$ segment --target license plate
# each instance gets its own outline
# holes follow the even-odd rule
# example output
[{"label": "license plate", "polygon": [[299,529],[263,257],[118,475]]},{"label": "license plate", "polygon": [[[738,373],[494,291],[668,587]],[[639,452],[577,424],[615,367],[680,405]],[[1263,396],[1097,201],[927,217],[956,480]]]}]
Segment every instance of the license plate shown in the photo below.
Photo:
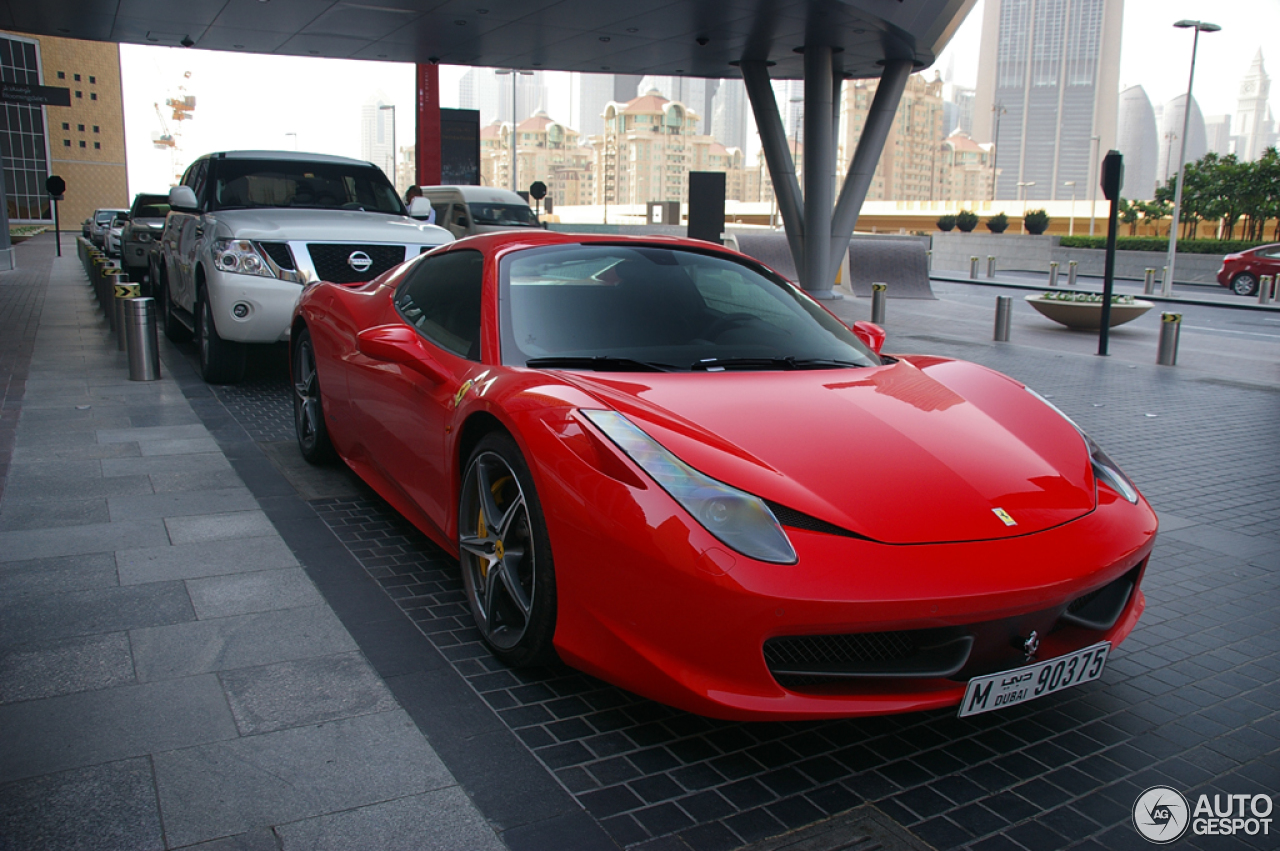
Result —
[{"label": "license plate", "polygon": [[970,679],[958,716],[963,717],[1005,708],[1034,699],[1099,678],[1102,674],[1111,645],[1106,641],[1063,656],[1011,670]]}]

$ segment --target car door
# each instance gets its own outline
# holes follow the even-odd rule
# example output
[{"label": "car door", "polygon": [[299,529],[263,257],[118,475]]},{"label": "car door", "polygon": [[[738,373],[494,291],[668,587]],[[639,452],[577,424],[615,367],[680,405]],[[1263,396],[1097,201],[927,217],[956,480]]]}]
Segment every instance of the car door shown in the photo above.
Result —
[{"label": "car door", "polygon": [[[166,229],[164,234],[169,294],[177,305],[188,311],[194,311],[195,293],[195,261],[203,228],[201,212],[175,211],[166,220]],[[191,187],[202,206],[204,201],[204,187],[207,179],[208,159],[198,161],[184,176],[182,184]]]},{"label": "car door", "polygon": [[348,362],[348,385],[352,410],[356,412],[365,453],[386,480],[399,490],[439,529],[446,530],[453,508],[454,492],[445,451],[447,436],[462,388],[483,369],[480,358],[483,255],[475,250],[457,250],[429,256],[421,260],[394,292],[386,318],[414,329],[427,356],[432,360],[435,375],[356,353]]}]

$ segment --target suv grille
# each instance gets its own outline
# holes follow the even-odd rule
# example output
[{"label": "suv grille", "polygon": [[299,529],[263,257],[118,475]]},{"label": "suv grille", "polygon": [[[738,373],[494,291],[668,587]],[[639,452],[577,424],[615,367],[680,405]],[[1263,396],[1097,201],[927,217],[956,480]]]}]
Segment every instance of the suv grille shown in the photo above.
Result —
[{"label": "suv grille", "polygon": [[[404,261],[407,254],[403,245],[361,244],[307,244],[317,276],[322,280],[337,283],[357,283],[371,280]],[[365,271],[356,271],[347,260],[354,252],[364,252],[372,261],[372,265]]]},{"label": "suv grille", "polygon": [[282,242],[260,242],[259,245],[262,249],[281,269],[291,271],[296,269],[294,261],[288,245]]}]

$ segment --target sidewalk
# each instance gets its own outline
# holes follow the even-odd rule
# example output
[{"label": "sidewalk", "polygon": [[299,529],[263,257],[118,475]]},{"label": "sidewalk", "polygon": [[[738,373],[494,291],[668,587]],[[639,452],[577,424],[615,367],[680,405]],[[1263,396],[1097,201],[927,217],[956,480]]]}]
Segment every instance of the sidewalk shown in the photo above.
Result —
[{"label": "sidewalk", "polygon": [[0,849],[156,849],[195,846],[212,849],[500,849],[505,847],[361,652],[202,421],[166,363],[159,382],[129,382],[125,355],[108,334],[69,239],[55,260],[50,236],[17,246],[18,271],[0,273],[0,387],[4,388],[0,440]]}]

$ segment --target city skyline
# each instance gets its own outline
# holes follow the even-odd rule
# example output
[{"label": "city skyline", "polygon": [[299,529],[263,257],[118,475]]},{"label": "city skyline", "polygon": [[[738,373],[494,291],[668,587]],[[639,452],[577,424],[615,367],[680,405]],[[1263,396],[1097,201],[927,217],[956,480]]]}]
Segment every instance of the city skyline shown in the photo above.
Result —
[{"label": "city skyline", "polygon": [[[172,183],[169,152],[153,148],[150,134],[160,129],[153,104],[182,93],[196,95],[199,105],[194,120],[185,122],[180,142],[186,162],[205,152],[241,148],[291,148],[358,157],[360,153],[360,106],[381,88],[390,103],[404,105],[395,112],[398,140],[414,139],[414,76],[412,64],[223,53],[187,49],[120,45],[130,192],[149,191]],[[1120,89],[1142,84],[1155,106],[1185,93],[1191,36],[1171,26],[1175,19],[1205,15],[1204,3],[1193,0],[1126,0],[1119,80]],[[1224,30],[1201,38],[1197,60],[1195,98],[1205,115],[1235,113],[1237,88],[1260,46],[1272,68],[1280,68],[1280,47],[1269,52],[1261,34],[1280,31],[1280,4],[1269,0],[1248,0],[1214,8],[1211,19]],[[983,0],[979,0],[947,49],[925,73],[936,69],[955,84],[975,85]],[[572,76],[566,72],[545,71],[547,114],[568,125],[582,110],[574,108]],[[442,106],[459,107],[459,80],[470,68],[458,66],[440,66]],[[759,144],[751,126],[745,151],[753,161]],[[1279,112],[1275,85],[1270,101],[1273,114]]]}]

